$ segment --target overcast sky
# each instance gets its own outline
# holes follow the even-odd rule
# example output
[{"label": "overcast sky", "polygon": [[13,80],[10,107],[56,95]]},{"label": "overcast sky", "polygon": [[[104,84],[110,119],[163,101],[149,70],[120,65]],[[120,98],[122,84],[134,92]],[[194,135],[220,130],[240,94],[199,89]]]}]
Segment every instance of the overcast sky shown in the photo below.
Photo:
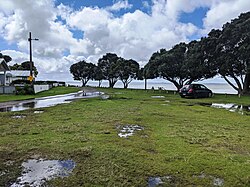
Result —
[{"label": "overcast sky", "polygon": [[73,80],[68,70],[72,64],[84,59],[88,62],[97,63],[98,59],[108,52],[116,53],[119,56],[129,59],[131,58],[138,61],[142,67],[149,59],[152,53],[162,48],[170,48],[174,45],[180,42],[187,42],[204,36],[213,28],[221,28],[224,23],[228,22],[232,19],[238,17],[241,13],[250,11],[250,5],[249,0],[71,0],[0,0],[0,49],[3,54],[10,55],[13,59],[12,63],[20,63],[29,59],[29,44],[27,40],[30,30],[34,38],[39,38],[39,41],[33,41],[33,60],[39,71],[39,78],[65,80]]}]

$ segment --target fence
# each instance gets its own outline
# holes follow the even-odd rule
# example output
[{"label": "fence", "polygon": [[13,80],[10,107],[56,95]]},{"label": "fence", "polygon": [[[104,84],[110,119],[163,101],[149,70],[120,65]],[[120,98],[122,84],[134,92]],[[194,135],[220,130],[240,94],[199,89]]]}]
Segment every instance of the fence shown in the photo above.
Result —
[{"label": "fence", "polygon": [[50,89],[49,85],[48,84],[46,85],[34,85],[34,92],[36,93],[48,90]]},{"label": "fence", "polygon": [[16,88],[13,86],[0,86],[0,94],[15,94],[16,92]]}]

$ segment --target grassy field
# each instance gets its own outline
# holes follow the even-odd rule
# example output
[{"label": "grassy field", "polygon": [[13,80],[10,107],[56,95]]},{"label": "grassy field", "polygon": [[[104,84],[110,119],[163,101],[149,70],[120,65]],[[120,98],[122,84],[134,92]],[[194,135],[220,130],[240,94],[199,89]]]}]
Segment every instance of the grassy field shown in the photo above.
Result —
[{"label": "grassy field", "polygon": [[[148,186],[149,177],[161,177],[163,182],[162,186],[221,186],[215,180],[223,181],[223,186],[250,186],[250,117],[247,112],[243,115],[236,112],[199,105],[206,103],[232,103],[250,105],[250,98],[246,96],[241,98],[231,95],[216,95],[212,98],[204,99],[183,99],[172,93],[160,93],[155,91],[112,89],[101,89],[111,97],[105,100],[100,98],[84,99],[65,104],[43,109],[44,113],[35,114],[33,110],[18,112],[0,113],[0,186],[8,186],[16,180],[21,173],[21,163],[31,158],[72,160],[76,162],[76,166],[72,174],[68,177],[55,179],[48,182],[49,186]],[[129,138],[119,138],[119,128],[127,125],[141,125],[145,130],[139,131]],[[16,115],[22,115],[27,117],[19,119],[12,119]],[[164,98],[154,98],[150,96],[164,96]]]},{"label": "grassy field", "polygon": [[80,89],[81,88],[73,87],[56,87],[47,91],[41,92],[34,95],[14,95],[10,94],[0,95],[0,102],[10,101],[14,100],[18,100],[31,99],[41,97],[57,95],[62,94],[66,94],[79,91]]}]

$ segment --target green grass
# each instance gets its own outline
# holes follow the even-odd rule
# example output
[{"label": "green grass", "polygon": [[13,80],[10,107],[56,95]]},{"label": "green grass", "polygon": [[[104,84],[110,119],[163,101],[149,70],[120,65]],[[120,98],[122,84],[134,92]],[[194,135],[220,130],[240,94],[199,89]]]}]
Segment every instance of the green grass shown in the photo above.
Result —
[{"label": "green grass", "polygon": [[[0,113],[0,173],[7,173],[0,176],[0,186],[7,186],[21,174],[21,162],[34,157],[49,159],[72,159],[77,163],[76,167],[70,176],[62,179],[58,178],[48,182],[53,186],[147,186],[148,177],[161,176],[171,176],[171,180],[165,182],[165,186],[213,186],[213,178],[220,178],[224,180],[224,186],[250,186],[250,127],[249,123],[250,117],[247,113],[243,115],[225,110],[202,106],[196,103],[233,103],[250,105],[250,97],[240,97],[229,95],[216,95],[212,98],[204,99],[182,99],[178,95],[140,90],[106,89],[101,89],[110,95],[110,99],[104,101],[99,98],[79,100],[71,103],[43,109],[44,113],[35,115],[32,110],[18,112]],[[126,139],[118,137],[118,125],[135,124],[143,126],[145,130],[136,132],[135,135]],[[10,118],[14,115],[25,115],[27,118],[17,119]],[[150,98],[154,95],[162,95],[166,98]],[[12,165],[8,166],[9,161],[13,161]],[[199,177],[203,173],[206,177]]]},{"label": "green grass", "polygon": [[73,87],[56,87],[47,91],[41,92],[34,95],[16,95],[6,94],[0,95],[0,102],[11,101],[16,100],[20,100],[31,99],[41,97],[57,95],[62,94],[66,94],[79,91],[80,89],[81,88]]}]

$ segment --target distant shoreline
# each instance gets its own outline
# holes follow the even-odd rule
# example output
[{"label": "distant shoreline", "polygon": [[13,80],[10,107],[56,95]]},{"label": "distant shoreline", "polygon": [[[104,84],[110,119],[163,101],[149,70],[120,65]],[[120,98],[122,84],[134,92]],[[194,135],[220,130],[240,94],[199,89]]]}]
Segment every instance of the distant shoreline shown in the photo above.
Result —
[{"label": "distant shoreline", "polygon": [[[237,94],[237,91],[232,88],[231,87],[231,86],[226,83],[223,83],[219,82],[215,83],[203,82],[202,81],[198,83],[200,83],[203,84],[213,91],[214,93],[225,94]],[[176,91],[176,89],[174,85],[173,84],[163,80],[157,80],[151,79],[153,80],[148,80],[147,85],[147,89],[151,89],[153,86],[156,91],[160,87],[164,89],[165,90]],[[128,88],[131,89],[143,89],[145,88],[144,81],[141,81],[135,80],[130,83]],[[79,81],[66,81],[66,84],[70,85],[81,86],[81,82]],[[97,81],[89,81],[87,85],[89,86],[98,87],[99,82]],[[115,88],[123,88],[123,85],[121,81],[118,81],[115,85],[114,89]],[[101,87],[108,87],[108,81],[103,81],[101,85]]]}]

